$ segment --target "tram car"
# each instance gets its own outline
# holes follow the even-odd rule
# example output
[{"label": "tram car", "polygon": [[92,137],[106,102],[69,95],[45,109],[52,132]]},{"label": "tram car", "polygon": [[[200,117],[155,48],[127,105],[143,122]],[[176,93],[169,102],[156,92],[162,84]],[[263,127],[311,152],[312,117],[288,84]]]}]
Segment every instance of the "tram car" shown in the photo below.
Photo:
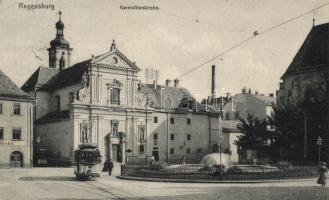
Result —
[{"label": "tram car", "polygon": [[96,177],[100,177],[100,169],[101,157],[100,152],[97,145],[93,144],[82,144],[78,146],[77,151],[76,149],[74,153],[75,155],[75,162],[76,164],[74,173],[77,179],[80,180],[94,180]]}]

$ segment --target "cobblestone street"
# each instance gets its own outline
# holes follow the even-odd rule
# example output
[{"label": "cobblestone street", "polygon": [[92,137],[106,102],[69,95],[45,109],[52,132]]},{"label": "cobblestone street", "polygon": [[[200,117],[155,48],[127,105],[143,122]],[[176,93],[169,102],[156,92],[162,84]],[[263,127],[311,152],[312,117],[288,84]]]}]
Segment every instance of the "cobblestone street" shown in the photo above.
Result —
[{"label": "cobblestone street", "polygon": [[183,183],[172,183],[150,182],[121,180],[113,176],[109,177],[105,172],[102,177],[96,181],[92,181],[82,182],[76,181],[73,175],[73,168],[35,168],[31,169],[4,169],[0,170],[0,200],[21,199],[47,199],[49,200],[62,199],[72,200],[77,199],[226,199],[281,199],[328,199],[329,195],[329,188],[322,188],[315,184],[315,180],[311,179],[270,183],[244,184],[217,184]]}]

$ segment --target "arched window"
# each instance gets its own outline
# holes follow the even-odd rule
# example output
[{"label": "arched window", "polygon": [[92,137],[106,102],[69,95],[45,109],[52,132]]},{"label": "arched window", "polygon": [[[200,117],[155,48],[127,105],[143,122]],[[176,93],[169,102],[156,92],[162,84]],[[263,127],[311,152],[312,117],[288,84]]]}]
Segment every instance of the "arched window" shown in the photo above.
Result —
[{"label": "arched window", "polygon": [[64,51],[63,54],[60,60],[59,65],[59,69],[61,70],[65,68],[65,64]]}]

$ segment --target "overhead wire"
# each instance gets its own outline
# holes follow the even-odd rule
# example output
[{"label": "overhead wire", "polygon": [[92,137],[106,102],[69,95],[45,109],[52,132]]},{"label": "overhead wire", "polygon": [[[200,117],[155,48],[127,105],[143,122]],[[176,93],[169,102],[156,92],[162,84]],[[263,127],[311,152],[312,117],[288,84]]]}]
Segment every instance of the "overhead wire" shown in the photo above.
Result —
[{"label": "overhead wire", "polygon": [[316,10],[320,9],[329,5],[329,2],[328,2],[310,10],[295,17],[289,19],[285,21],[270,27],[261,32],[255,31],[252,36],[249,37],[241,41],[225,50],[221,52],[213,57],[202,63],[185,72],[177,77],[176,79],[178,79],[200,68],[205,65],[210,63],[217,59],[219,57],[224,55],[225,54],[247,42],[257,37],[258,36],[271,31],[277,28],[296,20],[315,11]]}]

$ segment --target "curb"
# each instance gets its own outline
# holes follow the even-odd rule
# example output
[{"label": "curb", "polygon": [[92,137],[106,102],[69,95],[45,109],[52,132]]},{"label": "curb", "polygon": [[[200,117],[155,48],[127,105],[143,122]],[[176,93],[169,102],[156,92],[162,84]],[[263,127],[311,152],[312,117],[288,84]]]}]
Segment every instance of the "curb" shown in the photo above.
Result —
[{"label": "curb", "polygon": [[140,177],[124,176],[116,176],[117,178],[125,180],[143,181],[154,182],[167,182],[186,183],[229,183],[242,184],[246,184],[255,183],[253,184],[262,183],[270,183],[289,182],[294,182],[298,181],[300,182],[308,180],[312,180],[316,178],[315,177],[313,178],[287,179],[283,179],[263,180],[205,180],[185,179],[179,179],[151,178]]}]

